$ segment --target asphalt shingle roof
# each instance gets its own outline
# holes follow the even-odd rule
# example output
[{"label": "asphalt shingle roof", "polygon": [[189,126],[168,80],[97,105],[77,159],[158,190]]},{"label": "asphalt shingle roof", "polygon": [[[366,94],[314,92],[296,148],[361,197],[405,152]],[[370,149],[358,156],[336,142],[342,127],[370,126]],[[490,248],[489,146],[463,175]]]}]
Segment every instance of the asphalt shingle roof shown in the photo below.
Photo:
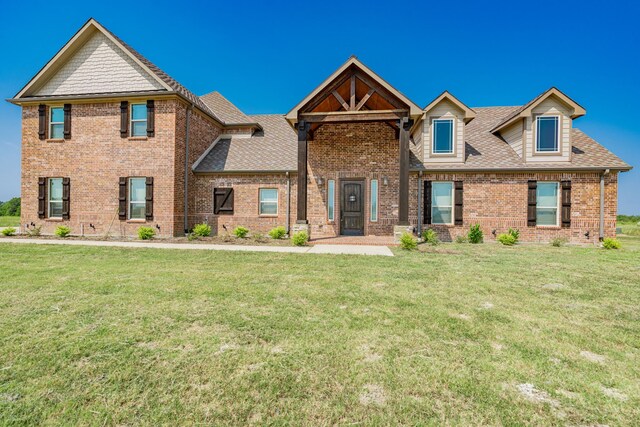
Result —
[{"label": "asphalt shingle roof", "polygon": [[217,91],[201,96],[200,98],[207,106],[213,112],[228,125],[231,124],[247,124],[255,122],[218,92]]}]

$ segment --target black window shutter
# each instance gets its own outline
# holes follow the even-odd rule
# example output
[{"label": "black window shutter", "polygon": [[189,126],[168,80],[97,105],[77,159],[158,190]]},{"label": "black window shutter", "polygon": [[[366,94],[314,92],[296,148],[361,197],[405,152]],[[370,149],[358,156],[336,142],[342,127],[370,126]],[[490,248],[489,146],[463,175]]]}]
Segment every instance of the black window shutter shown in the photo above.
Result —
[{"label": "black window shutter", "polygon": [[47,127],[46,106],[42,104],[38,106],[39,122],[39,139],[41,140],[45,140],[47,136]]},{"label": "black window shutter", "polygon": [[147,136],[149,137],[153,137],[155,132],[154,133],[155,122],[154,113],[155,111],[154,100],[148,100],[147,103]]},{"label": "black window shutter", "polygon": [[528,180],[528,199],[527,222],[527,226],[536,226],[537,220],[536,208],[537,202],[537,198],[536,194],[537,188],[537,181],[533,180]]},{"label": "black window shutter", "polygon": [[153,220],[153,177],[146,177],[146,203],[145,216],[147,220]]},{"label": "black window shutter", "polygon": [[63,127],[64,131],[64,139],[70,139],[71,137],[71,104],[64,104],[64,109],[63,107],[64,115],[64,123]]},{"label": "black window shutter", "polygon": [[121,101],[120,110],[120,116],[121,122],[120,133],[122,138],[128,137],[129,121],[128,101]]},{"label": "black window shutter", "polygon": [[126,220],[127,216],[127,187],[128,179],[125,177],[119,177],[119,208],[118,212],[120,220]]},{"label": "black window shutter", "polygon": [[432,204],[432,185],[431,181],[426,181],[425,179],[424,184],[424,224],[431,224],[432,220],[431,212]]},{"label": "black window shutter", "polygon": [[233,188],[214,188],[214,214],[233,214],[234,208],[234,195]]},{"label": "black window shutter", "polygon": [[454,199],[455,203],[454,220],[455,225],[463,225],[463,181],[454,181]]},{"label": "black window shutter", "polygon": [[41,177],[38,180],[38,218],[43,219],[46,217],[46,210],[47,202],[46,198],[47,190],[47,178]]},{"label": "black window shutter", "polygon": [[567,180],[561,182],[562,190],[561,197],[562,205],[561,218],[562,228],[569,228],[571,225],[571,181]]},{"label": "black window shutter", "polygon": [[70,178],[66,177],[62,179],[63,194],[62,195],[62,218],[67,221],[70,217]]}]

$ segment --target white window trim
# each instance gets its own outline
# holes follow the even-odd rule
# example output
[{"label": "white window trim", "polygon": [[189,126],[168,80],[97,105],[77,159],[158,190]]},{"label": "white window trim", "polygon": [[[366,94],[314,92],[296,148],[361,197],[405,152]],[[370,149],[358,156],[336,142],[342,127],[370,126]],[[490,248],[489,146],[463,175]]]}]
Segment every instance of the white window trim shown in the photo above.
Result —
[{"label": "white window trim", "polygon": [[552,183],[556,185],[556,207],[555,205],[556,213],[556,219],[555,224],[546,224],[538,225],[537,212],[538,208],[547,209],[553,209],[553,206],[538,206],[538,198],[536,193],[536,227],[550,227],[555,228],[560,226],[561,204],[561,191],[560,182],[556,181],[538,181],[537,185],[541,184],[547,184]]},{"label": "white window trim", "polygon": [[[456,140],[456,118],[454,117],[439,116],[431,118],[431,154],[437,156],[449,156],[455,154]],[[452,124],[451,147],[451,152],[435,152],[435,143],[436,142],[435,135],[435,123],[438,121],[450,121]]]},{"label": "white window trim", "polygon": [[[540,114],[535,117],[535,126],[534,149],[534,154],[557,154],[561,152],[561,126],[562,120],[560,115],[556,114]],[[540,118],[556,118],[557,122],[556,139],[557,149],[553,151],[541,151],[537,148],[539,147],[538,143],[540,134],[538,125]]]},{"label": "white window trim", "polygon": [[[335,221],[335,180],[327,180],[327,221],[331,222]],[[333,205],[333,211],[331,216],[330,214],[329,205]],[[333,184],[331,187],[331,183]]]},{"label": "white window trim", "polygon": [[[127,189],[127,216],[128,220],[146,220],[146,177],[130,177],[127,184],[128,188]],[[132,190],[131,192],[131,187],[133,180],[142,180],[145,186],[145,198],[141,201],[132,201],[131,198]],[[132,204],[138,204],[136,205],[142,204],[145,208],[145,215],[141,218],[132,218],[131,213],[132,209],[131,208]]]},{"label": "white window trim", "polygon": [[[258,202],[259,206],[259,216],[278,216],[279,214],[279,191],[277,188],[271,187],[265,187],[263,188],[259,188],[259,198]],[[276,200],[274,201],[267,201],[263,202],[261,199],[262,190],[275,190],[276,192]],[[275,203],[276,205],[276,213],[262,213],[262,207],[263,203],[266,204],[271,204]]]},{"label": "white window trim", "polygon": [[133,119],[133,107],[136,106],[141,105],[145,107],[146,110],[146,103],[133,103],[131,104],[130,105],[130,109],[129,113],[130,121],[129,127],[130,125],[130,130],[129,132],[131,137],[145,137],[147,136],[146,131],[146,127],[148,126],[145,126],[145,131],[143,135],[134,135],[133,131],[134,127],[133,125],[134,123],[143,122],[147,123],[148,121],[148,115],[144,120],[142,119]]},{"label": "white window trim", "polygon": [[[51,139],[61,139],[59,138],[53,138],[53,125],[62,125],[63,129],[63,137],[64,135],[64,107],[59,105],[49,106],[49,132],[48,137]],[[53,110],[55,109],[61,109],[63,112],[63,120],[60,122],[54,122],[53,119]]]},{"label": "white window trim", "polygon": [[[376,179],[372,179],[370,182],[370,222],[378,222],[379,214],[379,181]],[[375,193],[376,199],[375,197],[376,202],[375,207],[375,220],[373,217],[374,210],[373,197]],[[375,187],[375,191],[374,193],[373,185],[374,181],[376,185]]]},{"label": "white window trim", "polygon": [[[61,186],[63,179],[59,177],[53,177],[47,179],[47,218],[56,219],[63,219],[62,212],[62,208],[60,216],[53,216],[51,213],[51,206],[52,202],[56,203],[60,203],[61,209],[63,204],[63,200],[62,195],[59,200],[52,200],[51,197],[52,192],[51,189],[51,185],[53,180],[60,180]],[[64,191],[64,188],[61,189]]]},{"label": "white window trim", "polygon": [[[432,196],[431,209],[431,224],[438,225],[454,225],[454,214],[455,198],[454,200],[455,194],[455,186],[453,181],[433,181],[432,184],[432,190],[434,184],[441,184],[445,183],[447,184],[451,184],[451,206],[436,206],[433,202],[433,198]],[[451,208],[451,222],[433,222],[434,215],[433,213],[434,207]]]}]

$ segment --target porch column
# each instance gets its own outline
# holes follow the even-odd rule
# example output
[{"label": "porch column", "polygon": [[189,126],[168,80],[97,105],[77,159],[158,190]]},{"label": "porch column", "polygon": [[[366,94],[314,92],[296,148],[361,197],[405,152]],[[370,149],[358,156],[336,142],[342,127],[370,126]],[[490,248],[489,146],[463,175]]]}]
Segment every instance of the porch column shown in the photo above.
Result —
[{"label": "porch column", "polygon": [[410,130],[413,124],[413,120],[408,117],[404,117],[399,120],[399,169],[400,173],[399,180],[399,198],[398,221],[398,225],[404,226],[409,225],[408,215],[409,211],[409,154],[410,156],[409,146]]},{"label": "porch column", "polygon": [[306,121],[302,120],[295,125],[298,131],[298,155],[297,178],[297,224],[306,224],[307,222],[307,155],[308,147],[307,143],[308,133],[310,125]]}]

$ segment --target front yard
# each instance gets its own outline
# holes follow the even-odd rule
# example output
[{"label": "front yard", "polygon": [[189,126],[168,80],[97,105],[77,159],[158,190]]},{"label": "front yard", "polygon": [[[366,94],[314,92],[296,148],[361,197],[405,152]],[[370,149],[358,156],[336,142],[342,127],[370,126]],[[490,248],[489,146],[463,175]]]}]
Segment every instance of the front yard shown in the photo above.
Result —
[{"label": "front yard", "polygon": [[632,425],[640,418],[640,239],[622,238],[624,248],[618,251],[573,247],[446,244],[424,252],[407,253],[395,248],[395,258],[373,257],[44,246],[0,244],[0,425],[47,424],[51,425],[300,424],[306,425],[471,424],[507,424]]}]

